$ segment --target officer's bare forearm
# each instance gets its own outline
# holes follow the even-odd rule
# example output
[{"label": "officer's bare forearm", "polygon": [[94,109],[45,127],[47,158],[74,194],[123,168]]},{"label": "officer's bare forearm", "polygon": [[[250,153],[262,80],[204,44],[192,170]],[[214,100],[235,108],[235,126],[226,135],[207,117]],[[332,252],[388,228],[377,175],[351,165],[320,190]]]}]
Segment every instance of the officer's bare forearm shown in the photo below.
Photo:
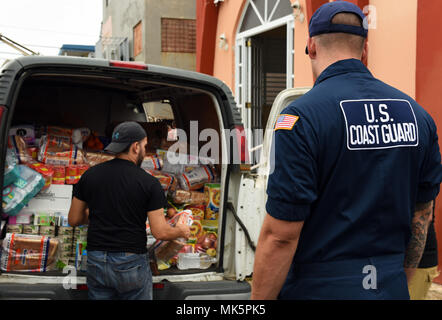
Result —
[{"label": "officer's bare forearm", "polygon": [[265,220],[261,231],[255,256],[254,270],[253,274],[251,299],[256,300],[265,300],[276,299],[283,285],[286,278],[295,253],[297,248],[299,236],[304,222],[287,222],[277,221],[268,215]]},{"label": "officer's bare forearm", "polygon": [[425,247],[427,237],[428,227],[431,220],[433,207],[433,201],[430,202],[416,205],[416,210],[412,221],[411,230],[412,232],[410,241],[407,250],[405,254],[405,259],[404,266],[408,281],[410,280],[419,264]]},{"label": "officer's bare forearm", "polygon": [[261,244],[257,249],[255,257],[255,264],[252,283],[252,300],[271,300],[276,299],[283,285],[288,273],[298,242],[299,241],[282,241],[269,235],[266,239],[260,239]]}]

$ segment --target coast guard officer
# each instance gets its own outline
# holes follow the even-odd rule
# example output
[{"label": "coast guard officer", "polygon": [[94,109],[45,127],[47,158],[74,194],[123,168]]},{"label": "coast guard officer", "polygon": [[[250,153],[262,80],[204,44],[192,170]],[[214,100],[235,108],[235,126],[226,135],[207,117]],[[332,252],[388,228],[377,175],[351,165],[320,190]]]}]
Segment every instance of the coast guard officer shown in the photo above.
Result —
[{"label": "coast guard officer", "polygon": [[363,28],[364,14],[356,5],[345,1],[334,1],[321,6],[312,16],[309,27],[310,35],[306,51],[311,60],[313,73],[316,80],[313,89],[287,107],[280,116],[275,126],[275,167],[268,184],[267,214],[262,227],[256,253],[252,289],[252,299],[409,299],[407,283],[418,264],[424,247],[434,199],[437,195],[442,177],[441,159],[435,123],[428,113],[409,96],[375,78],[362,62],[367,56],[367,29]]}]

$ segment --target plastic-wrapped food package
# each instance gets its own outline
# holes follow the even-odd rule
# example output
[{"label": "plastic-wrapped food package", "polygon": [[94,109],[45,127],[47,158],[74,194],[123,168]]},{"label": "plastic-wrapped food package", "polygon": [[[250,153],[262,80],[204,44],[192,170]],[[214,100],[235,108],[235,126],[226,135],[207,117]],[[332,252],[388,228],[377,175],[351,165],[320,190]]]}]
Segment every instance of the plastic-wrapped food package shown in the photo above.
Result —
[{"label": "plastic-wrapped food package", "polygon": [[63,185],[65,184],[66,176],[66,167],[62,166],[52,166],[54,173],[52,181],[52,184],[57,185]]},{"label": "plastic-wrapped food package", "polygon": [[101,163],[111,160],[115,158],[115,155],[108,154],[100,152],[87,152],[85,157],[86,159],[86,163],[91,167],[92,167]]},{"label": "plastic-wrapped food package", "polygon": [[203,165],[203,166],[198,167],[189,172],[184,173],[177,177],[181,188],[185,190],[197,190],[203,188],[206,183],[215,181],[216,177],[215,170],[210,166]]},{"label": "plastic-wrapped food package", "polygon": [[44,236],[34,235],[24,235],[12,233],[8,233],[2,243],[2,252],[0,260],[0,269],[5,272],[13,271],[36,272],[45,272],[55,269],[56,265],[59,243],[58,239]]},{"label": "plastic-wrapped food package", "polygon": [[145,157],[141,165],[141,168],[147,170],[157,170],[155,171],[161,170],[163,163],[163,161],[156,155],[149,155]]},{"label": "plastic-wrapped food package", "polygon": [[144,170],[147,172],[151,175],[158,179],[164,191],[169,191],[173,193],[176,189],[178,184],[176,179],[175,176],[162,172],[154,170]]},{"label": "plastic-wrapped food package", "polygon": [[45,184],[42,190],[46,190],[47,189],[51,186],[53,177],[54,175],[54,170],[50,167],[40,163],[34,162],[36,163],[30,163],[29,162],[28,167],[36,171],[42,175],[45,180]]},{"label": "plastic-wrapped food package", "polygon": [[9,131],[9,135],[12,136],[18,136],[22,137],[25,142],[29,145],[33,145],[35,142],[35,130],[34,126],[30,125],[19,125],[21,126],[16,126],[12,127]]},{"label": "plastic-wrapped food package", "polygon": [[204,192],[209,200],[208,204],[206,208],[205,217],[206,220],[218,220],[219,209],[220,203],[220,184],[206,184],[204,188]]},{"label": "plastic-wrapped food package", "polygon": [[[178,253],[186,244],[186,240],[180,238],[175,240],[170,241],[166,241],[158,240],[154,245],[155,255],[157,259],[158,268],[161,270],[163,266],[170,266],[169,261],[171,259],[178,254]],[[193,223],[193,218],[190,210],[186,210],[179,213],[173,218],[168,221],[169,224],[174,226],[181,223],[187,225],[190,227]]]},{"label": "plastic-wrapped food package", "polygon": [[6,161],[5,164],[4,179],[3,186],[5,187],[15,182],[19,177],[19,172],[18,165],[17,167],[18,162],[17,158],[13,149],[7,149]]},{"label": "plastic-wrapped food package", "polygon": [[68,166],[74,164],[84,164],[84,156],[83,151],[73,144],[61,137],[51,136],[43,136],[40,140],[40,147],[38,157],[38,161],[46,164]]},{"label": "plastic-wrapped food package", "polygon": [[8,141],[8,148],[10,148],[14,150],[17,158],[20,164],[24,164],[28,163],[33,162],[32,156],[30,151],[25,141],[22,137],[18,136],[9,136]]},{"label": "plastic-wrapped food package", "polygon": [[207,198],[207,194],[203,193],[204,192],[190,191],[178,189],[173,195],[173,202],[176,204],[197,205],[205,205],[208,203],[209,199]]},{"label": "plastic-wrapped food package", "polygon": [[23,208],[37,193],[41,191],[45,184],[45,181],[41,174],[31,169],[24,165],[19,165],[18,168],[19,168],[20,178],[14,183],[3,189],[3,194],[2,203],[4,212],[9,216],[13,216],[19,213]]}]

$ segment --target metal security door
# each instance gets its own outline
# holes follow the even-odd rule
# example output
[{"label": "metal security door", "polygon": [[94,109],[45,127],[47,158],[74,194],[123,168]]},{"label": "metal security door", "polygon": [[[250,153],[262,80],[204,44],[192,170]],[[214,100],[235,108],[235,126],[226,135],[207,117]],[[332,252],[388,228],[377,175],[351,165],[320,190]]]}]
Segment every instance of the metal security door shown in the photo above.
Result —
[{"label": "metal security door", "polygon": [[[264,103],[264,94],[265,90],[264,85],[263,58],[263,45],[261,40],[255,38],[253,39],[248,39],[247,45],[248,46],[250,66],[249,73],[250,78],[248,84],[249,84],[250,96],[251,120],[250,127],[252,131],[251,134],[252,145],[257,146],[261,144],[263,138],[262,111],[262,107]],[[251,158],[253,165],[259,161],[259,151],[253,153]]]}]

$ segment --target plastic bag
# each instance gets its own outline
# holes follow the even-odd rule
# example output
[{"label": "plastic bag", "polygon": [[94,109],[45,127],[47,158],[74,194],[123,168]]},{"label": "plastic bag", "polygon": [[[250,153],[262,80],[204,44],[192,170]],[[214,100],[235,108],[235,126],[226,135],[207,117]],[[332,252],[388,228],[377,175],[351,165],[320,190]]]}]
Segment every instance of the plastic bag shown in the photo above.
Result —
[{"label": "plastic bag", "polygon": [[15,182],[19,177],[19,172],[18,165],[17,167],[18,162],[17,158],[13,149],[7,149],[6,161],[5,164],[4,179],[3,186],[5,187]]},{"label": "plastic bag", "polygon": [[29,162],[28,167],[36,171],[42,175],[45,180],[45,184],[42,190],[46,190],[47,189],[51,186],[53,177],[54,175],[54,170],[50,167],[36,162],[34,163],[30,163]]},{"label": "plastic bag", "polygon": [[163,163],[162,159],[161,159],[156,155],[149,155],[145,157],[141,165],[141,168],[147,170],[161,170]]},{"label": "plastic bag", "polygon": [[8,148],[12,149],[14,150],[19,163],[24,164],[33,162],[32,156],[27,144],[23,138],[19,136],[9,136],[8,141]]},{"label": "plastic bag", "polygon": [[164,191],[168,191],[175,192],[176,189],[178,184],[175,176],[169,174],[154,170],[144,170],[153,176],[157,179],[158,179]]},{"label": "plastic bag", "polygon": [[215,171],[212,167],[204,165],[196,168],[189,172],[184,173],[177,177],[181,188],[185,190],[197,190],[203,188],[206,183],[215,181],[216,178]]},{"label": "plastic bag", "polygon": [[56,266],[57,257],[59,252],[59,243],[58,239],[45,236],[33,235],[25,235],[12,233],[8,233],[3,241],[2,248],[2,252],[0,260],[0,269],[5,272],[13,271],[36,272],[44,272],[54,270]]},{"label": "plastic bag", "polygon": [[204,205],[208,204],[209,198],[208,200],[207,194],[203,193],[204,192],[190,191],[185,190],[177,189],[173,195],[172,199],[175,204],[197,205]]},{"label": "plastic bag", "polygon": [[[154,250],[157,261],[158,267],[164,264],[168,264],[169,260],[176,256],[181,249],[186,245],[186,239],[179,238],[171,241],[166,241],[158,240],[154,245]],[[193,218],[190,210],[186,210],[179,213],[174,217],[167,222],[171,225],[174,226],[179,223],[187,224],[190,227],[193,223]]]},{"label": "plastic bag", "polygon": [[64,139],[66,138],[47,135],[42,137],[40,141],[40,147],[38,157],[38,161],[46,164],[68,166],[74,164],[83,164],[85,161],[83,151],[73,144],[68,140]]},{"label": "plastic bag", "polygon": [[20,177],[14,184],[12,184],[3,189],[3,194],[2,203],[4,212],[9,216],[13,216],[19,213],[23,208],[37,193],[41,191],[45,184],[45,181],[41,174],[31,169],[24,165],[18,165]]},{"label": "plastic bag", "polygon": [[109,161],[115,158],[115,155],[99,152],[87,152],[85,157],[86,161],[87,164],[91,167],[92,167],[99,164],[104,162]]}]

